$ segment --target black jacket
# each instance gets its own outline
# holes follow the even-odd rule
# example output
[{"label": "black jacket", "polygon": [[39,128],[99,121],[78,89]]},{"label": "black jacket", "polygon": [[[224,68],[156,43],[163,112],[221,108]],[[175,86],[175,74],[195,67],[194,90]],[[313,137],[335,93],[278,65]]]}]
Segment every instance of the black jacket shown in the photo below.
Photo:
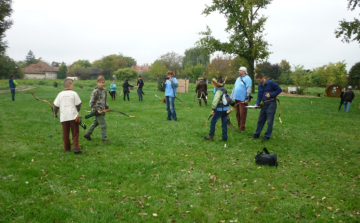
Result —
[{"label": "black jacket", "polygon": [[135,87],[131,85],[127,82],[124,82],[123,86],[122,84],[124,94],[125,93],[129,93],[130,91],[129,92],[129,87]]},{"label": "black jacket", "polygon": [[353,100],[355,96],[353,91],[352,90],[349,90],[345,91],[343,98],[344,96],[344,99],[343,100],[348,102],[352,102],[352,100]]}]

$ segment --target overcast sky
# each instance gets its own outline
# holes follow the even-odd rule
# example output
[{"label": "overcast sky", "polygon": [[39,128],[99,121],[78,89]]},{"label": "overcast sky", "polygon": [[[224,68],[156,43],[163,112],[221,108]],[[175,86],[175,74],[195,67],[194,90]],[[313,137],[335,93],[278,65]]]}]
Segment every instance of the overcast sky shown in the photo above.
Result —
[{"label": "overcast sky", "polygon": [[[198,33],[205,30],[207,25],[211,28],[216,38],[226,41],[228,35],[224,30],[226,26],[226,21],[223,16],[216,13],[207,17],[201,14],[206,5],[210,5],[212,0],[95,0],[13,0],[12,7],[14,11],[11,17],[14,23],[11,29],[6,32],[6,39],[8,43],[7,55],[17,61],[23,60],[31,49],[37,58],[41,57],[46,62],[65,62],[68,66],[80,59],[92,62],[110,54],[121,54],[132,57],[137,61],[138,65],[151,64],[163,54],[174,51],[182,56],[187,48],[195,47],[195,43],[201,37]],[[341,39],[335,38],[334,32],[341,19],[351,20],[355,17],[359,18],[359,9],[352,11],[347,10],[347,0],[274,0],[266,9],[260,13],[268,17],[265,27],[266,39],[271,46],[269,48],[272,53],[269,58],[269,63],[279,63],[283,59],[287,60],[291,65],[304,65],[306,70],[341,61],[345,61],[348,71],[356,62],[360,62],[360,44],[356,42],[342,44]]]}]

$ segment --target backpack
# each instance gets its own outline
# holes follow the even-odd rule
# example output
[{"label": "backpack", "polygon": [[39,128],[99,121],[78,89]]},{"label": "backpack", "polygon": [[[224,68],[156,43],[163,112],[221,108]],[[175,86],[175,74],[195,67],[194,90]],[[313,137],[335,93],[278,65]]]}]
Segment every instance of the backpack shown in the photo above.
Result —
[{"label": "backpack", "polygon": [[[277,154],[270,154],[266,148],[265,149],[264,147],[262,152],[258,152],[256,156],[255,155],[255,160],[256,164],[263,165],[276,166],[277,168],[278,164],[277,159]],[[266,154],[263,154],[264,153]]]},{"label": "backpack", "polygon": [[139,83],[140,81],[140,87],[141,89],[144,85],[144,83],[142,79],[140,79]]},{"label": "backpack", "polygon": [[222,93],[223,91],[221,98],[221,102],[223,106],[229,106],[231,104],[232,100],[228,94],[226,89],[221,89]]}]

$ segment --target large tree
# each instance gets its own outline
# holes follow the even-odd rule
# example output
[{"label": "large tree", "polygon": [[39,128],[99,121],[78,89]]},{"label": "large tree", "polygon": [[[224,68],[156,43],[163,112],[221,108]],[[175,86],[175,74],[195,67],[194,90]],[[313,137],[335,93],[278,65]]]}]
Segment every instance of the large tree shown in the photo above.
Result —
[{"label": "large tree", "polygon": [[59,69],[57,78],[60,79],[65,79],[66,77],[67,71],[67,67],[65,63],[63,62],[62,62]]},{"label": "large tree", "polygon": [[174,71],[176,75],[180,74],[182,69],[182,63],[183,57],[180,55],[174,52],[170,52],[163,55],[162,54],[158,60],[161,64],[165,65],[168,70]]},{"label": "large tree", "polygon": [[158,60],[157,60],[150,66],[149,73],[151,78],[156,79],[161,76],[166,76],[166,72],[168,71],[167,67]]},{"label": "large tree", "polygon": [[270,62],[266,61],[261,63],[260,63],[256,65],[256,71],[258,71],[264,73],[264,75],[269,77],[270,79],[277,80],[279,77],[281,73],[279,64],[271,64]]},{"label": "large tree", "polygon": [[213,38],[211,29],[208,26],[206,31],[199,33],[204,36],[198,42],[201,46],[207,49],[211,53],[218,51],[233,55],[237,55],[247,60],[248,73],[253,80],[253,85],[252,87],[253,93],[255,88],[254,77],[254,71],[255,61],[266,59],[270,53],[268,50],[268,44],[263,37],[264,25],[267,18],[259,15],[259,10],[265,8],[273,0],[213,0],[212,5],[206,7],[203,13],[206,16],[216,11],[224,15],[227,20],[227,26],[225,30],[229,35],[229,42],[222,42],[214,37]]},{"label": "large tree", "polygon": [[36,58],[33,52],[30,50],[27,55],[25,61],[26,61],[26,65],[29,66],[31,64],[36,64],[42,60],[42,58],[41,57],[37,59]]},{"label": "large tree", "polygon": [[359,88],[360,84],[360,62],[357,63],[351,67],[350,72],[349,70],[348,84],[354,86],[358,86]]},{"label": "large tree", "polygon": [[[342,42],[344,42],[348,43],[351,41],[356,41],[360,43],[360,23],[359,19],[355,18],[354,17],[354,21],[349,22],[344,19],[341,21],[339,21],[339,25],[340,25],[336,31],[335,29],[336,38],[342,37]],[[356,8],[356,6],[360,7],[360,0],[348,0],[348,9],[352,11]]]},{"label": "large tree", "polygon": [[104,70],[108,70],[111,72],[115,71],[119,69],[125,68],[129,68],[136,64],[136,60],[135,59],[130,57],[124,56],[122,54],[116,55],[117,54],[113,54],[111,55],[105,56],[100,59],[93,62],[92,65],[94,67],[100,68]]},{"label": "large tree", "polygon": [[6,41],[2,40],[4,39],[6,35],[5,34],[6,30],[10,28],[13,23],[14,22],[10,19],[9,18],[11,15],[13,11],[11,7],[12,1],[13,0],[1,0],[0,3],[0,55],[3,55],[7,47],[7,45]]},{"label": "large tree", "polygon": [[182,68],[185,69],[186,67],[187,66],[191,66],[189,67],[195,66],[200,63],[201,64],[205,67],[210,61],[210,54],[204,49],[198,46],[196,47],[195,47],[185,50],[185,55],[183,58],[182,64]]},{"label": "large tree", "polygon": [[6,79],[10,77],[10,74],[14,74],[15,78],[21,79],[24,75],[20,70],[15,61],[9,57],[4,55],[0,55],[0,79]]}]

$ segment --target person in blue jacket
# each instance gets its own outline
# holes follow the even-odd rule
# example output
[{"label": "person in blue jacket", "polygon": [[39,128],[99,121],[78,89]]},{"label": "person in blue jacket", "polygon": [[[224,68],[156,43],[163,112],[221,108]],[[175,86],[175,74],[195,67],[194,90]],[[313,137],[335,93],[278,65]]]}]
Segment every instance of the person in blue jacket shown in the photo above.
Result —
[{"label": "person in blue jacket", "polygon": [[18,84],[14,78],[14,76],[12,73],[10,76],[9,82],[9,86],[11,93],[12,97],[12,101],[15,101],[15,89]]},{"label": "person in blue jacket", "polygon": [[110,86],[110,91],[111,89],[110,93],[112,101],[115,101],[116,93],[117,86],[115,82],[115,80],[113,80],[111,85]]},{"label": "person in blue jacket", "polygon": [[177,117],[175,109],[175,105],[174,101],[175,101],[178,84],[178,82],[173,71],[168,71],[167,74],[167,78],[165,78],[163,82],[163,86],[165,90],[166,105],[167,111],[168,117],[167,115],[167,120],[169,121],[174,120],[172,121],[177,121]]},{"label": "person in blue jacket", "polygon": [[268,126],[263,138],[262,141],[268,141],[270,138],[272,133],[273,127],[274,118],[276,111],[277,106],[276,102],[276,98],[282,91],[278,84],[271,80],[266,79],[266,77],[261,73],[257,73],[255,77],[256,81],[259,83],[258,88],[258,95],[257,100],[255,106],[259,106],[261,101],[263,101],[263,103],[259,116],[255,133],[248,138],[259,138],[261,132],[263,128],[266,121],[267,121]]}]

